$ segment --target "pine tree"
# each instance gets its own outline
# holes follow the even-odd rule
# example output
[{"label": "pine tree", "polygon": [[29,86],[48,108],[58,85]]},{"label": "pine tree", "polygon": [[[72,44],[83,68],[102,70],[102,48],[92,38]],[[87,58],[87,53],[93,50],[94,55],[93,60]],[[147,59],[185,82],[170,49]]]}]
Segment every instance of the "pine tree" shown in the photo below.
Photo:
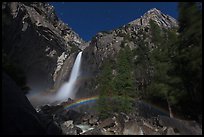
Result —
[{"label": "pine tree", "polygon": [[[99,90],[100,88],[100,96],[98,102],[98,108],[101,118],[107,118],[111,114],[115,112],[122,112],[127,113],[131,111],[132,109],[132,99],[134,96],[133,78],[132,73],[132,52],[128,46],[122,45],[124,46],[119,52],[117,56],[117,61],[114,63],[107,59],[103,64],[101,75],[99,81],[100,85]],[[114,67],[116,71],[116,75],[115,76],[111,73]]]},{"label": "pine tree", "polygon": [[115,103],[114,104],[116,107],[116,111],[119,112],[124,112],[126,113],[131,111],[132,105],[131,98],[134,97],[133,77],[132,72],[132,52],[127,44],[124,48],[120,49],[120,50],[117,57],[116,68],[117,75],[115,77],[113,81],[114,88],[116,95],[115,100],[114,98]]},{"label": "pine tree", "polygon": [[158,48],[156,48],[151,52],[150,57],[150,61],[154,69],[154,75],[151,81],[151,84],[147,87],[146,92],[147,92],[146,97],[147,99],[151,101],[156,100],[156,99],[162,101],[160,102],[165,102],[169,105],[168,106],[170,117],[173,117],[172,106],[178,102],[178,98],[177,98],[176,94],[181,94],[177,92],[175,95],[175,91],[173,84],[174,83],[179,81],[172,80],[177,78],[171,76],[169,73],[171,70],[172,63],[171,58],[170,49],[172,45],[173,45],[177,38],[176,33],[171,30],[161,29],[154,21],[150,21],[150,24],[152,36],[152,40],[156,46]]},{"label": "pine tree", "polygon": [[184,104],[186,112],[187,112],[192,115],[198,115],[195,113],[201,113],[202,103],[202,77],[201,79],[202,73],[202,7],[201,10],[199,6],[197,3],[193,2],[180,2],[179,5],[179,42],[177,52],[175,57],[174,58],[175,67],[175,71],[179,77],[181,77],[182,80],[184,85],[184,89],[187,95],[186,97],[188,102]]},{"label": "pine tree", "polygon": [[99,79],[99,83],[100,87],[99,85],[100,93],[98,103],[98,110],[101,118],[103,119],[108,117],[112,110],[112,105],[110,103],[110,97],[113,96],[114,92],[113,94],[112,76],[113,78],[112,73],[112,65],[109,60],[105,60],[104,64],[103,65],[101,70],[101,74]]},{"label": "pine tree", "polygon": [[133,87],[133,80],[131,72],[132,72],[132,64],[131,59],[132,61],[131,51],[129,47],[130,46],[126,46],[125,48],[120,50],[118,54],[117,66],[116,68],[117,74],[115,80],[115,90],[117,90],[118,95],[123,95],[121,96],[125,95],[124,96],[128,93],[129,95],[131,91],[132,93]]}]

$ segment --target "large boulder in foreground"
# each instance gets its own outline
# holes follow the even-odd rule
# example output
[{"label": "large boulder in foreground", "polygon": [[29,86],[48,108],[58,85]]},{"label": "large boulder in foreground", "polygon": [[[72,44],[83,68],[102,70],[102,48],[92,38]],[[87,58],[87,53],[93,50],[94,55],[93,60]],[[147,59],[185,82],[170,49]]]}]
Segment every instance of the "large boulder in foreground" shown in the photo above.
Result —
[{"label": "large boulder in foreground", "polygon": [[[16,84],[7,74],[3,72],[2,79],[2,121],[1,119],[2,125],[2,134],[21,134],[19,135],[26,134],[34,134],[38,135],[43,134],[41,135],[50,134],[60,134],[60,131],[52,121],[49,122],[49,124],[45,124],[42,120],[40,115],[38,114],[24,94],[23,92]],[[47,118],[43,120],[47,121]]]}]

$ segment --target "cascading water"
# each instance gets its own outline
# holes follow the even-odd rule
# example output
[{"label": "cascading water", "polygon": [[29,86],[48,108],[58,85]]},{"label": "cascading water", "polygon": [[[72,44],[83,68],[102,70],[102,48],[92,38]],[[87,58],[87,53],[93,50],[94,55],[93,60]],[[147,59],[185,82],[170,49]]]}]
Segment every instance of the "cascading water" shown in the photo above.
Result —
[{"label": "cascading water", "polygon": [[64,83],[60,89],[59,90],[55,97],[56,102],[57,101],[61,101],[65,100],[69,98],[74,98],[75,96],[76,91],[77,89],[76,85],[78,76],[79,76],[80,72],[80,67],[82,54],[82,50],[81,52],[79,52],[76,59],[73,67],[71,73],[70,77],[68,82]]}]

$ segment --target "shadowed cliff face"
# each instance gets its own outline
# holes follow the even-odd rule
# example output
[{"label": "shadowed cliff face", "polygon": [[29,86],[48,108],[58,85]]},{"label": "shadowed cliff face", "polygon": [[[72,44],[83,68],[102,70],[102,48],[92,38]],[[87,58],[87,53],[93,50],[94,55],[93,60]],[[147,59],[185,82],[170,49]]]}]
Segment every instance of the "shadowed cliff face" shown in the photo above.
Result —
[{"label": "shadowed cliff face", "polygon": [[27,98],[23,93],[23,92],[9,76],[3,71],[2,80],[2,118],[1,116],[2,120],[1,119],[2,124],[1,133],[4,134],[10,134],[8,135],[17,134],[28,134],[26,135],[33,134],[40,135],[49,134],[61,134],[61,132],[58,126],[51,120],[46,116],[42,114],[38,114],[31,104]]},{"label": "shadowed cliff face", "polygon": [[25,2],[2,2],[2,29],[3,49],[3,53],[8,57],[12,64],[18,64],[23,71],[25,72],[28,86],[31,88],[31,91],[43,91],[48,89],[52,87],[55,82],[63,64],[66,58],[70,56],[71,53],[76,53],[79,49],[79,45],[85,42],[72,30],[72,29],[60,20],[56,16],[54,8],[48,4],[43,2],[33,2],[29,3]]},{"label": "shadowed cliff face", "polygon": [[37,113],[28,100],[20,89],[10,77],[4,73],[3,72],[2,79],[2,88],[3,86],[2,93],[2,120],[3,134],[45,134],[46,130],[43,124],[39,119],[38,115]]}]

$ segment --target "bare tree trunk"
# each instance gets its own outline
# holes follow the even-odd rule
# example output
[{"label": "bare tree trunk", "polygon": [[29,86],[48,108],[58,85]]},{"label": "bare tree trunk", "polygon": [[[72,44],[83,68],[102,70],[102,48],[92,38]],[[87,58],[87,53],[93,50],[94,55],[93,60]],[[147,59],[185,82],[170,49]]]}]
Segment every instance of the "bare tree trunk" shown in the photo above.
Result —
[{"label": "bare tree trunk", "polygon": [[168,99],[168,96],[167,99],[168,107],[170,118],[171,118],[175,117],[173,115],[172,109],[170,103]]}]

